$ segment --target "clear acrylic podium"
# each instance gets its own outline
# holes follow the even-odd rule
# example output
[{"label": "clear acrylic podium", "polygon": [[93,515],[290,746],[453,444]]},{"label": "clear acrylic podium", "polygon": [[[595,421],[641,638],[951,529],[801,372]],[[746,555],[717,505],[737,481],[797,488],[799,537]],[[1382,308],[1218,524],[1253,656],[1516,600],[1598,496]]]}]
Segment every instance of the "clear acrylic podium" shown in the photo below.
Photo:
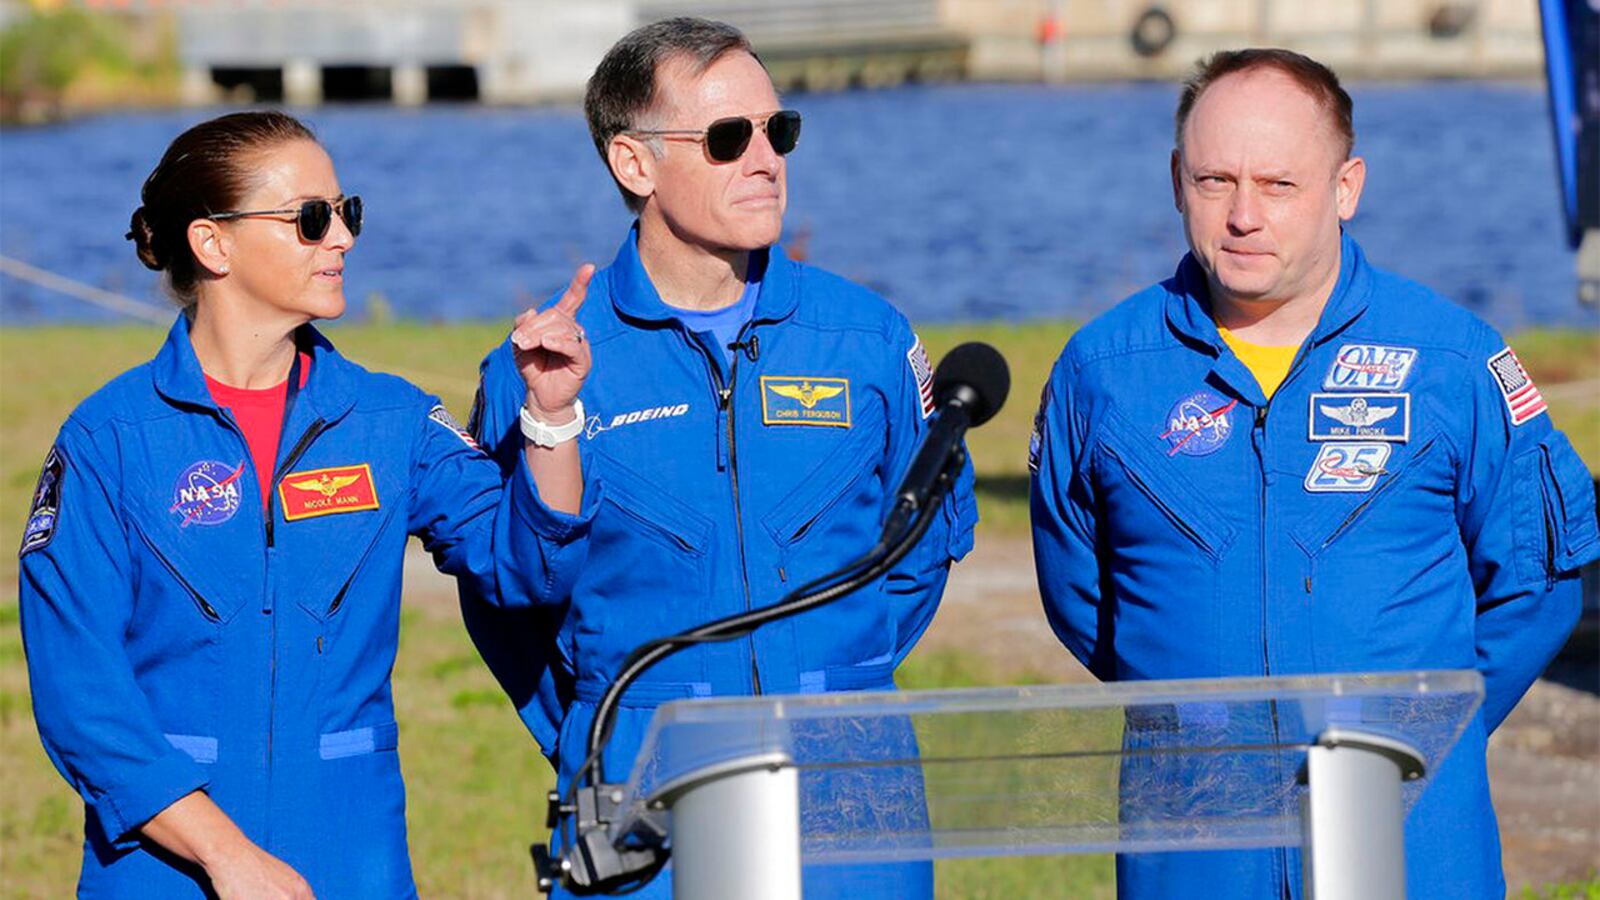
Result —
[{"label": "clear acrylic podium", "polygon": [[912,692],[819,694],[680,701],[662,706],[653,719],[622,800],[622,841],[666,835],[671,847],[675,896],[681,900],[799,900],[801,863],[888,862],[940,857],[1301,847],[1307,895],[1322,900],[1404,898],[1403,818],[1481,703],[1483,682],[1473,670],[1389,674],[1206,680]]}]

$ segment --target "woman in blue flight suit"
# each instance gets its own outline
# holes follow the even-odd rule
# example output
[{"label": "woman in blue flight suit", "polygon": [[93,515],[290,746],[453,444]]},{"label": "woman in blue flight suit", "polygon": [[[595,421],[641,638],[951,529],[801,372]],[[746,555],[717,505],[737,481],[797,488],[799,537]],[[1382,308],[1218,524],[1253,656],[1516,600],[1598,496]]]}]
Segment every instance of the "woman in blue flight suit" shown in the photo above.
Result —
[{"label": "woman in blue flight suit", "polygon": [[528,471],[505,488],[498,470],[435,399],[399,378],[368,372],[341,357],[308,322],[343,313],[342,262],[362,224],[359,199],[342,195],[329,157],[302,123],[280,113],[242,113],[199,124],[176,139],[145,184],[130,234],[145,265],[165,272],[185,307],[156,358],[110,382],[71,413],[46,459],[21,547],[21,618],[37,722],[46,751],[87,805],[80,897],[402,897],[415,895],[405,836],[404,801],[389,680],[397,645],[402,559],[408,535],[419,536],[442,570],[516,597],[520,575],[495,563],[539,550],[528,527],[509,527],[532,495]]}]

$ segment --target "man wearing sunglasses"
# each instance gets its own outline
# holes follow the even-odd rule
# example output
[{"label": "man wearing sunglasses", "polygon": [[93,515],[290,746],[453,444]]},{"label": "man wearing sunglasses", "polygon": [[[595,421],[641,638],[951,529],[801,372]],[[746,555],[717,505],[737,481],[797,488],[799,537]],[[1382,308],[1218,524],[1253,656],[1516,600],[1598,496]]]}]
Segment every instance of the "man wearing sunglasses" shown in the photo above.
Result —
[{"label": "man wearing sunglasses", "polygon": [[[467,594],[462,604],[475,640],[567,786],[580,762],[594,706],[631,650],[645,641],[776,601],[789,591],[856,558],[875,542],[895,486],[922,436],[932,409],[930,365],[907,321],[881,298],[834,275],[790,261],[778,246],[786,197],[786,157],[800,138],[800,115],[782,108],[769,77],[742,33],[721,23],[683,17],[644,26],[610,49],[590,80],[584,106],[595,145],[637,221],[611,264],[592,276],[583,270],[560,302],[522,320],[513,339],[487,356],[471,426],[482,445],[510,468],[527,440],[547,448],[555,463],[536,477],[547,514],[528,524],[564,548],[537,562],[547,589],[542,608],[506,616]],[[893,688],[893,674],[934,614],[950,563],[968,550],[976,514],[969,468],[919,547],[886,577],[833,605],[763,627],[747,639],[694,647],[657,665],[627,692],[604,761],[607,780],[625,780],[655,705],[679,698]],[[915,897],[931,893],[929,866],[808,869],[806,896]],[[593,369],[546,335],[583,335]],[[913,753],[908,729],[878,741],[884,752]],[[530,393],[517,371],[528,366],[547,377]],[[649,896],[666,896],[667,878],[651,884]]]}]

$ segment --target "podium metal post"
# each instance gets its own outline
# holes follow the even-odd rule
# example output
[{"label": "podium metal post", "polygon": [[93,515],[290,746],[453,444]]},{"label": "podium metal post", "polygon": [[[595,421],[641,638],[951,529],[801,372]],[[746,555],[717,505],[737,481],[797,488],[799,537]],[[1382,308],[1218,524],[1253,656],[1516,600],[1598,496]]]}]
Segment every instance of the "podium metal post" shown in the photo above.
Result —
[{"label": "podium metal post", "polygon": [[1309,788],[1301,805],[1305,842],[1302,854],[1303,883],[1307,900],[1406,900],[1403,782],[1422,777],[1425,761],[1415,749],[1397,740],[1336,727],[1321,733],[1308,751],[1303,777]]}]

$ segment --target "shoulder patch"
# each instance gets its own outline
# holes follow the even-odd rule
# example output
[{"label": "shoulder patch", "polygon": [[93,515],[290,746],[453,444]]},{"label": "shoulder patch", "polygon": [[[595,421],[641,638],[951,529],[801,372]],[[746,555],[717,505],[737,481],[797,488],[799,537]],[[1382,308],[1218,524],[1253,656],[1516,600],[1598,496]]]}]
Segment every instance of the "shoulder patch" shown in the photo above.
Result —
[{"label": "shoulder patch", "polygon": [[1047,379],[1041,391],[1040,403],[1035,415],[1028,450],[1028,469],[1037,476],[1046,440],[1046,418],[1048,407],[1053,401],[1053,387],[1051,381]]},{"label": "shoulder patch", "polygon": [[48,545],[55,533],[59,523],[61,490],[61,484],[67,460],[58,447],[52,446],[45,458],[33,497],[19,552],[19,557]]},{"label": "shoulder patch", "polygon": [[467,431],[472,435],[480,434],[485,401],[483,383],[480,378],[474,397],[467,424]]},{"label": "shoulder patch", "polygon": [[[470,432],[463,428],[442,404],[435,404],[428,414],[428,419],[443,427],[457,437],[467,446],[473,450],[482,452],[481,448]],[[474,406],[474,414],[478,412],[478,404],[481,400],[481,389]]]},{"label": "shoulder patch", "polygon": [[1496,383],[1507,406],[1513,425],[1521,426],[1546,411],[1546,404],[1534,383],[1512,350],[1508,346],[1488,359],[1486,364]]},{"label": "shoulder patch", "polygon": [[914,344],[907,354],[908,362],[918,387],[922,418],[927,419],[934,410],[933,379],[933,370],[924,346],[919,337],[914,335]]}]

